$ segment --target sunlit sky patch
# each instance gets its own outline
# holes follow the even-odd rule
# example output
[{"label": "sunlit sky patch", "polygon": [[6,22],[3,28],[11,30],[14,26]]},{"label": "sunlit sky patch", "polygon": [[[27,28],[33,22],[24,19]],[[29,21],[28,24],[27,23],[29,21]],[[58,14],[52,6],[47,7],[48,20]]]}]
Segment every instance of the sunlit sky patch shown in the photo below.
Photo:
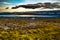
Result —
[{"label": "sunlit sky patch", "polygon": [[58,2],[56,1],[60,2],[60,0],[0,0],[0,7],[2,7],[13,6],[20,4],[25,4],[32,3],[43,2]]}]

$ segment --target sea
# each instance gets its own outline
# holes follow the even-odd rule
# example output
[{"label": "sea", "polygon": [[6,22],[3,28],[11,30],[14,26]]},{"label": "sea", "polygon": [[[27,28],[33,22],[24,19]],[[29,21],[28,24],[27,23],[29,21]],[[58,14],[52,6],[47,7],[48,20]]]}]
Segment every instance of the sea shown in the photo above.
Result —
[{"label": "sea", "polygon": [[39,11],[27,12],[0,12],[0,18],[13,18],[26,19],[33,19],[34,21],[34,19],[47,18],[60,18],[60,10],[54,10],[52,11]]}]

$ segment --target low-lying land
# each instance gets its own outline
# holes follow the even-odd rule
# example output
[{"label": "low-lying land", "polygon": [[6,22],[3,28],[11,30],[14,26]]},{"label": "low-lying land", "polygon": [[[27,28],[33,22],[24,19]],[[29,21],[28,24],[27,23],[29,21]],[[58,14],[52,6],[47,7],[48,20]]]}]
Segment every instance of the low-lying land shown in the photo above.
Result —
[{"label": "low-lying land", "polygon": [[60,40],[60,18],[56,18],[48,19],[43,19],[39,20],[41,19],[37,20],[23,20],[11,18],[0,18],[0,40]]}]

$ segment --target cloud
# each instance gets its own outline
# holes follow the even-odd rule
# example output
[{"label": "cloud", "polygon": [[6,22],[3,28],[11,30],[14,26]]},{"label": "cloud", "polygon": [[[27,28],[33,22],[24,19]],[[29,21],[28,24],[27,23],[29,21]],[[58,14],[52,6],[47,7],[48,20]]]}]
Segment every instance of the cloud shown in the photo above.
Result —
[{"label": "cloud", "polygon": [[[22,7],[28,9],[34,9],[43,7],[44,8],[60,8],[59,4],[60,6],[60,2],[52,2],[54,3],[48,2],[43,2],[45,3],[41,3],[31,4],[24,5],[20,5],[13,7],[12,8],[12,9],[16,9]],[[48,5],[47,6],[47,4],[48,4]]]},{"label": "cloud", "polygon": [[40,2],[59,2],[59,0],[25,0],[25,1],[17,4],[17,5],[21,5],[32,4]]},{"label": "cloud", "polygon": [[13,3],[5,2],[0,2],[0,4],[11,4]]}]

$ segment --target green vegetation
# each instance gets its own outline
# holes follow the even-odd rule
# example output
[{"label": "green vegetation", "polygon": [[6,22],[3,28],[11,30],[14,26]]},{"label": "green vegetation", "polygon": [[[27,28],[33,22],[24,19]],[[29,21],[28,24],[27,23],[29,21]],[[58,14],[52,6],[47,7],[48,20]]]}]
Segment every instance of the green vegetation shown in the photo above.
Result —
[{"label": "green vegetation", "polygon": [[18,19],[6,18],[0,18],[0,40],[60,40],[60,19],[56,18],[58,19],[48,19],[44,20],[46,19],[38,20],[22,20]]}]

